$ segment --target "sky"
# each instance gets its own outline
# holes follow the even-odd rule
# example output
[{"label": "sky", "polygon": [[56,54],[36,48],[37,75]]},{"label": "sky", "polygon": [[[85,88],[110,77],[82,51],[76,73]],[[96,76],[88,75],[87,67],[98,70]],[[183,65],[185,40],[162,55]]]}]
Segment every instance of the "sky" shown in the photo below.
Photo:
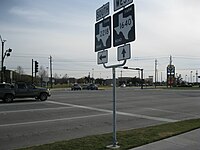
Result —
[{"label": "sky", "polygon": [[[94,29],[96,21],[96,10],[109,1],[110,3],[111,16],[115,13],[113,9],[113,0],[89,0],[85,1],[81,0],[16,0],[0,0],[0,35],[6,40],[5,49],[12,48],[11,56],[5,59],[5,64],[9,70],[16,70],[17,66],[21,66],[26,74],[31,74],[31,63],[32,59],[39,62],[39,66],[43,66],[49,72],[49,57],[52,56],[53,60],[53,73],[61,77],[65,75],[78,78],[90,75],[96,78],[111,78],[112,74],[111,69],[106,69],[101,65],[97,65],[97,54],[94,49],[95,45],[95,33]],[[195,76],[197,71],[200,75],[200,22],[200,0],[169,0],[165,1],[157,0],[134,0],[135,8],[136,38],[135,42],[131,42],[131,59],[128,60],[126,66],[143,68],[145,77],[154,76],[155,60],[158,59],[158,80],[166,80],[166,68],[169,63],[170,54],[173,59],[173,64],[176,68],[176,73],[181,75],[184,80],[192,80],[189,76]],[[109,65],[121,63],[117,61],[117,47],[108,48],[109,54]],[[117,71],[117,76],[121,76],[121,70],[122,76],[131,77],[138,76],[138,72],[130,70],[123,70],[119,68]]]}]

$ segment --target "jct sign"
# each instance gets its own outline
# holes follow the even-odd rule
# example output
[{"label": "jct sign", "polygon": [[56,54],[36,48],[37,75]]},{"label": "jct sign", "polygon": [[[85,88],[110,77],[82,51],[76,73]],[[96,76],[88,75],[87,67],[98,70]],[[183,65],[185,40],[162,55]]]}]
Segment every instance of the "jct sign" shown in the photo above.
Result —
[{"label": "jct sign", "polygon": [[113,40],[113,45],[116,46],[130,42],[135,40],[135,25],[134,8],[134,4],[130,6],[119,12],[115,14],[114,13],[113,20],[113,35],[114,33]]}]

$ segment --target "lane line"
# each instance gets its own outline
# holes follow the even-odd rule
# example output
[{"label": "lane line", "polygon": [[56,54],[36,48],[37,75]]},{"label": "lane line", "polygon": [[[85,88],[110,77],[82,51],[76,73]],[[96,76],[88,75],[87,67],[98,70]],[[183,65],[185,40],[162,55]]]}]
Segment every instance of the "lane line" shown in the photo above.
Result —
[{"label": "lane line", "polygon": [[32,124],[47,123],[51,122],[64,121],[70,120],[83,119],[96,117],[105,116],[111,115],[111,113],[105,113],[103,114],[94,115],[82,116],[77,117],[65,118],[56,119],[48,120],[36,121],[28,122],[18,123],[4,124],[0,125],[0,127],[8,127],[13,126],[28,125]]},{"label": "lane line", "polygon": [[46,102],[34,101],[27,102],[23,101],[25,102],[20,102],[6,103],[8,104],[4,103],[0,103],[0,107],[11,106],[16,106],[27,105],[40,104],[44,103]]},{"label": "lane line", "polygon": [[186,115],[194,117],[199,117],[199,115],[188,113],[175,111],[165,110],[154,108],[143,108],[147,110],[157,111],[169,113],[178,114]]},{"label": "lane line", "polygon": [[[122,112],[117,111],[116,113],[120,115],[135,117],[140,118],[152,120],[166,122],[176,122],[181,120],[179,120],[171,119],[158,117],[154,117],[145,115],[135,114],[130,113]],[[66,103],[57,102],[53,101],[48,101],[48,103],[56,104],[60,104],[61,105],[75,107],[85,109],[98,111],[102,112],[111,113],[114,111],[110,110],[109,110],[97,108],[85,106],[72,104]]]},{"label": "lane line", "polygon": [[47,108],[35,109],[21,110],[6,111],[1,111],[0,114],[16,113],[25,112],[29,112],[42,111],[53,110],[57,110],[66,109],[75,108],[73,107],[69,107],[71,106],[67,107],[63,107],[51,108]]}]

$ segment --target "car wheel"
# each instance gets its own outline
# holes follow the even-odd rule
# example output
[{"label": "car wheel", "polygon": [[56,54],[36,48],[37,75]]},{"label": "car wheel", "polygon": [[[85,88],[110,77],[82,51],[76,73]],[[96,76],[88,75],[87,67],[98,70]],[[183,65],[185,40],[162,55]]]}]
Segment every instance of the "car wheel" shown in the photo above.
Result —
[{"label": "car wheel", "polygon": [[13,102],[14,96],[12,94],[8,94],[6,95],[5,96],[3,101],[5,101],[3,102],[9,103]]},{"label": "car wheel", "polygon": [[39,97],[41,101],[43,101],[47,100],[47,96],[48,97],[46,93],[41,93]]}]

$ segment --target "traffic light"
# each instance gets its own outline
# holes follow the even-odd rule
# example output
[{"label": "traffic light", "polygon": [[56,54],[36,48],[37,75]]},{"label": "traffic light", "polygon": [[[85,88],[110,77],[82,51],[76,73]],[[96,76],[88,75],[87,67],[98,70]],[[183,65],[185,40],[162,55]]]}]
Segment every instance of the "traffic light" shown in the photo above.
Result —
[{"label": "traffic light", "polygon": [[39,61],[35,61],[35,73],[39,72],[38,71],[38,65],[39,67],[38,62]]}]

